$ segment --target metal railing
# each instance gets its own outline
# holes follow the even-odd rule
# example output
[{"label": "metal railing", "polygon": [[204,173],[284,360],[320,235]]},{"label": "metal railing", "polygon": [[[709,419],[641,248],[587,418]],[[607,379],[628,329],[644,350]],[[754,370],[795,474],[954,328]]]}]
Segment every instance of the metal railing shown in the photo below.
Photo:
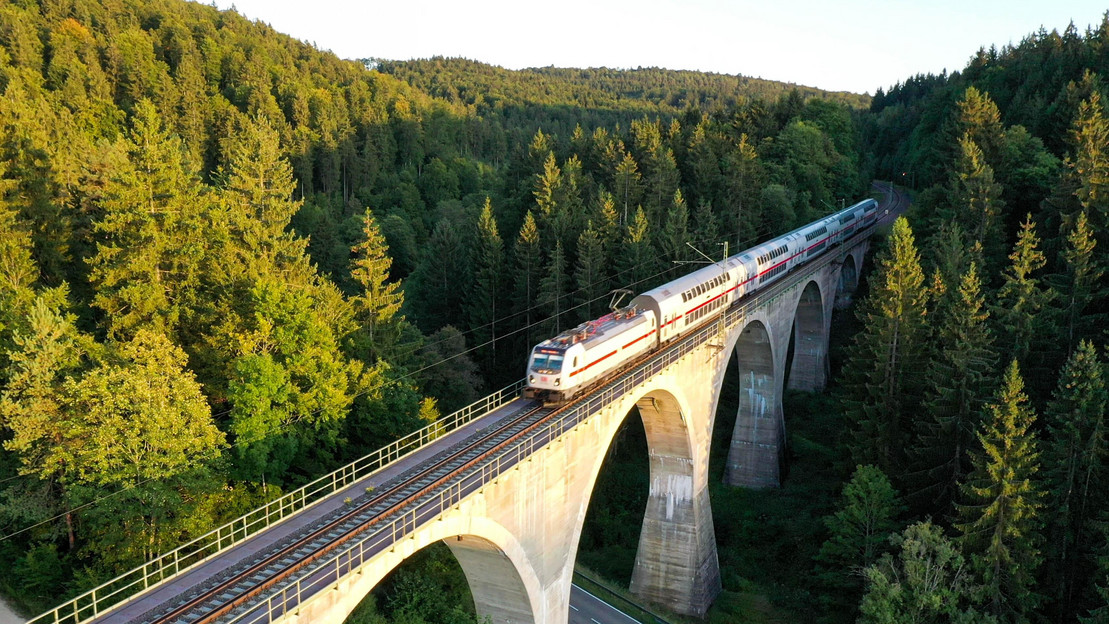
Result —
[{"label": "metal railing", "polygon": [[[564,434],[715,337],[719,332],[716,323],[707,322],[688,337],[662,350],[655,356],[600,388],[556,417],[544,427],[521,439],[439,488],[390,521],[378,525],[351,545],[300,573],[269,595],[239,608],[233,617],[223,620],[223,624],[269,624],[290,612],[298,613],[302,606],[326,589],[337,589],[346,576],[357,572],[377,554],[395,548],[396,544],[413,533],[426,522],[439,518],[471,494],[480,490],[506,472]],[[767,290],[735,304],[724,312],[726,326],[730,327],[745,320],[748,311],[765,305],[798,285],[805,284],[807,279],[869,235],[868,231],[857,234],[835,252],[826,255],[788,281],[776,284]]]},{"label": "metal railing", "polygon": [[157,584],[175,577],[262,530],[266,529],[315,504],[434,441],[517,398],[524,384],[522,379],[449,415],[272,501],[250,512],[149,561],[30,620],[27,624],[77,624],[98,617],[128,598]]}]

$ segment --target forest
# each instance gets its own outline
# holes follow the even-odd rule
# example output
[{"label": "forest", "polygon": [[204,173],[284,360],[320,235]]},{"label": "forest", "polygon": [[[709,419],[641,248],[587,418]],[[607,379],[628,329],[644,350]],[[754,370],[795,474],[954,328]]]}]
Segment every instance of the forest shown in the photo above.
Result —
[{"label": "forest", "polygon": [[[744,492],[714,485],[713,504],[725,589],[708,621],[1109,622],[1109,500],[1106,471],[1104,318],[1109,309],[1109,131],[1103,100],[1109,68],[1109,18],[1090,30],[1040,31],[1009,47],[979,51],[961,73],[914,76],[870,98],[742,77],[653,69],[504,69],[462,59],[345,61],[235,13],[181,0],[13,0],[0,5],[0,557],[0,593],[28,616],[48,608],[518,379],[531,344],[606,311],[611,289],[643,290],[676,276],[692,245],[709,254],[744,248],[867,195],[874,177],[915,189],[912,209],[883,237],[853,311],[836,320],[832,386],[823,397],[786,396],[791,468],[779,491]],[[617,582],[638,537],[641,433],[631,417],[623,441],[610,452],[595,501],[611,513],[590,512],[579,558]],[[376,591],[352,622],[476,622],[464,582],[443,552],[428,549]]]}]

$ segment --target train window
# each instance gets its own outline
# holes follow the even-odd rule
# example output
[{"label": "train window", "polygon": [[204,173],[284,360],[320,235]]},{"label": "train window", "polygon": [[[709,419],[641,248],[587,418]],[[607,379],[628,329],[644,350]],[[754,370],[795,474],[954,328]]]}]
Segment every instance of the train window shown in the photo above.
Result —
[{"label": "train window", "polygon": [[532,368],[537,372],[549,371],[551,373],[556,373],[561,370],[564,358],[560,355],[536,354],[534,358]]}]

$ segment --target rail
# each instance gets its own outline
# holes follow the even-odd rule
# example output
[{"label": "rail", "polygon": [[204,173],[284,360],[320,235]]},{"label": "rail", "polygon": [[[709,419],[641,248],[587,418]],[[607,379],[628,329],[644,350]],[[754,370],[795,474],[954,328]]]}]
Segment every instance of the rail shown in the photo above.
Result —
[{"label": "rail", "polygon": [[[626,394],[644,383],[719,334],[718,324],[708,321],[688,337],[662,350],[648,360],[595,391],[543,427],[478,464],[470,471],[445,484],[390,521],[377,525],[351,545],[324,559],[315,567],[301,572],[270,595],[239,607],[237,615],[221,620],[222,624],[270,624],[288,613],[299,614],[300,607],[326,589],[337,588],[346,576],[357,572],[377,554],[392,549],[426,522],[440,518],[470,495],[481,490],[500,476]],[[846,254],[848,250],[872,234],[873,226],[841,244],[836,252],[827,254],[792,277],[733,305],[723,312],[727,327],[744,321],[748,310],[764,305],[805,281],[826,265]]]},{"label": "rail", "polygon": [[274,500],[84,593],[30,620],[27,624],[79,624],[104,614],[126,599],[159,583],[173,578],[260,531],[266,529],[311,506],[459,428],[517,398],[524,384],[522,379],[453,413]]}]

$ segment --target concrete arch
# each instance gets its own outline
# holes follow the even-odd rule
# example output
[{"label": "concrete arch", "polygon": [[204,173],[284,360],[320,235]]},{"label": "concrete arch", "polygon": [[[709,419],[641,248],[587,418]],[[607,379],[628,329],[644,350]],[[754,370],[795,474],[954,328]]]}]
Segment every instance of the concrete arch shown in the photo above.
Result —
[{"label": "concrete arch", "polygon": [[828,370],[828,337],[829,321],[826,317],[824,299],[819,283],[813,279],[806,285],[798,301],[793,323],[794,335],[792,361],[788,381],[789,389],[812,392],[822,390],[826,382]]},{"label": "concrete arch", "polygon": [[538,596],[542,594],[540,581],[522,545],[510,531],[487,517],[464,510],[456,509],[439,520],[426,524],[410,537],[357,573],[347,576],[335,591],[327,592],[327,596],[309,602],[299,614],[304,621],[343,622],[373,588],[405,559],[436,541],[445,542],[461,565],[469,583],[479,618],[486,616],[495,624],[532,624],[540,620],[536,615],[543,612]]},{"label": "concrete arch", "polygon": [[[700,443],[691,437],[689,404],[679,386],[670,383],[664,374],[647,388],[613,406],[615,418],[605,427],[602,445],[606,451],[633,407],[638,407],[647,439],[650,485],[631,583],[632,593],[651,602],[665,605],[681,614],[703,616],[720,590],[719,566],[705,471],[696,469],[701,463]],[[587,509],[606,454],[602,453],[590,468],[590,476],[572,540],[572,551],[576,554]]]},{"label": "concrete arch", "polygon": [[[778,483],[778,448],[782,435],[781,400],[778,387],[772,338],[767,327],[759,320],[748,322],[736,339],[733,357],[737,358],[739,373],[739,407],[725,470],[725,483],[752,487],[776,487]],[[773,454],[773,461],[766,461],[761,455]]]},{"label": "concrete arch", "polygon": [[840,309],[850,306],[852,296],[858,285],[858,275],[859,265],[853,252],[848,252],[844,257],[840,269],[839,278],[835,296],[835,308]]}]

